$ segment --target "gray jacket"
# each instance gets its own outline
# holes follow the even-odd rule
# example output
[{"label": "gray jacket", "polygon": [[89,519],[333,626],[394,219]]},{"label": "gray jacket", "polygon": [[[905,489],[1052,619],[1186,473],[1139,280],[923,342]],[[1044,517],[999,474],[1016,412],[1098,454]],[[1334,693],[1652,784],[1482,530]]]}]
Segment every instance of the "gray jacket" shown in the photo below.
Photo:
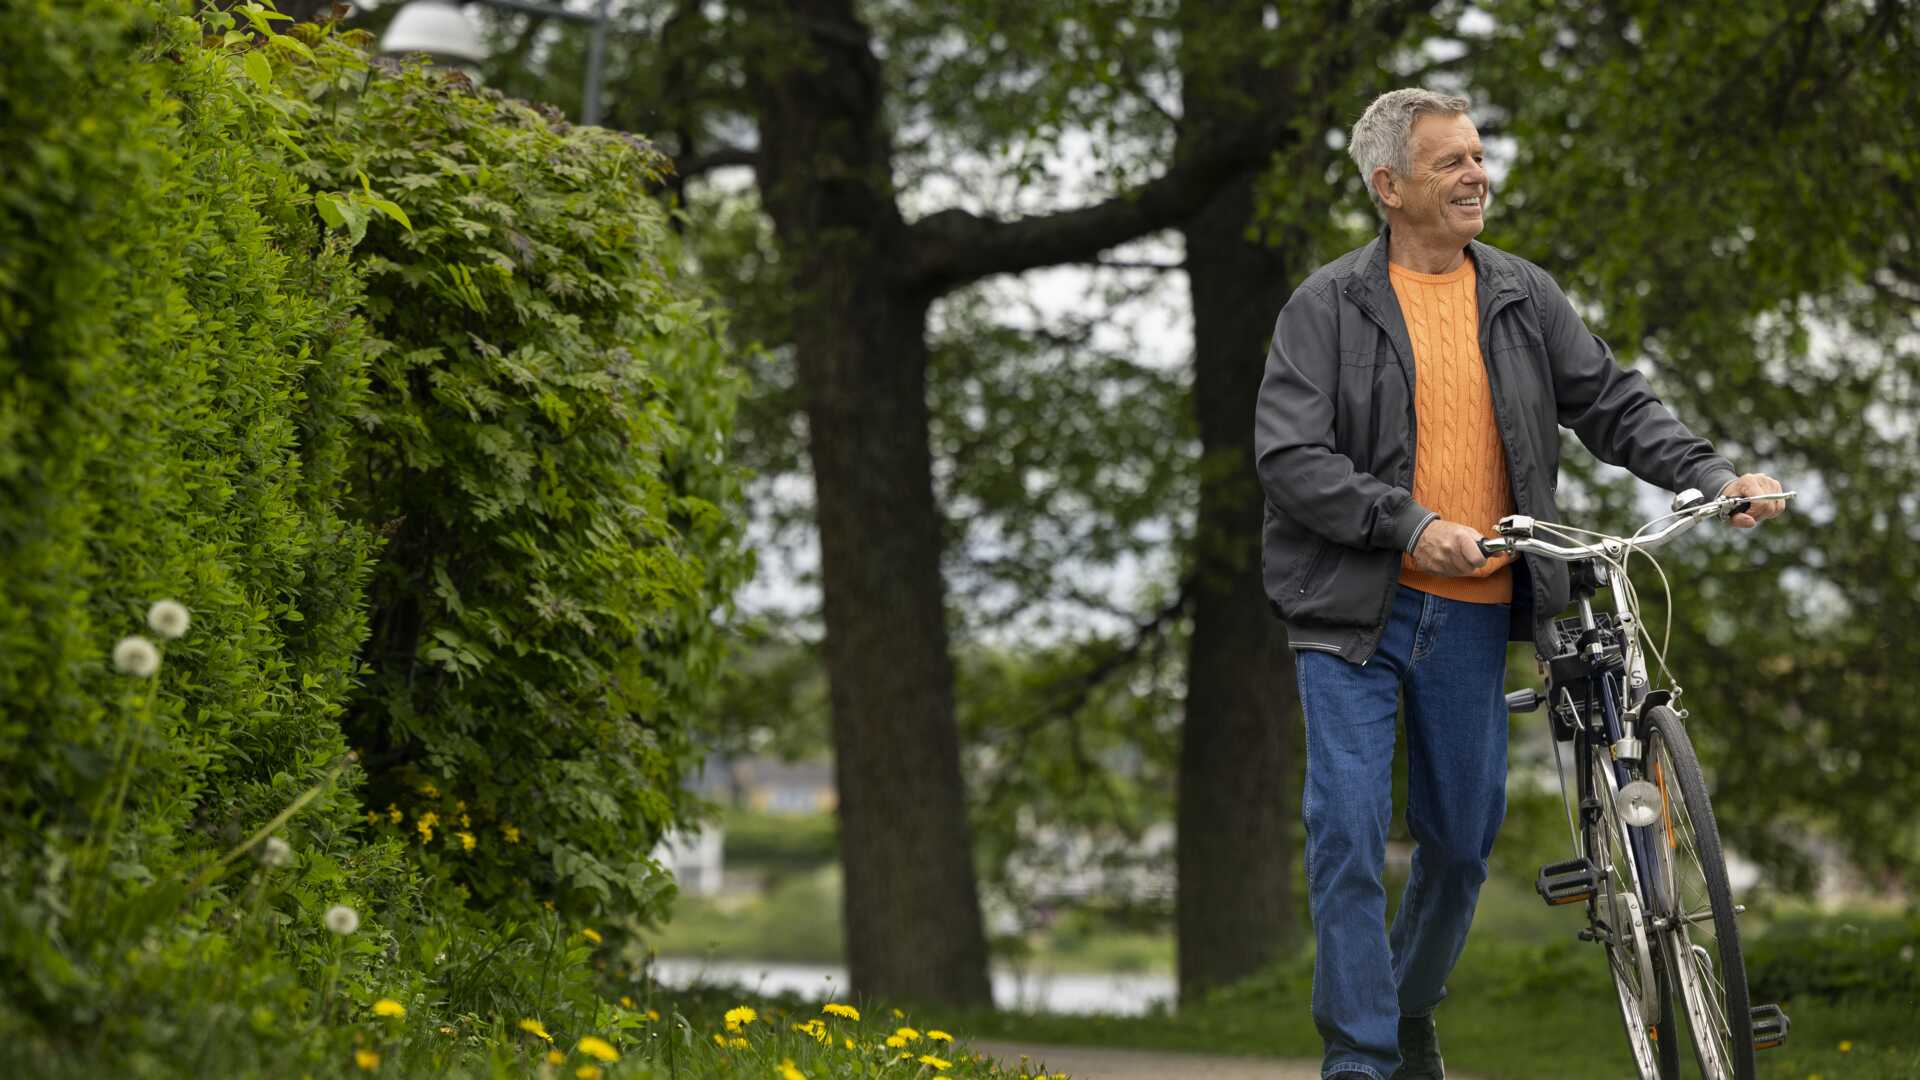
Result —
[{"label": "gray jacket", "polygon": [[[1399,576],[1402,555],[1435,514],[1411,498],[1416,447],[1413,349],[1387,270],[1387,231],[1372,242],[1319,269],[1298,287],[1278,317],[1255,412],[1254,453],[1265,500],[1263,571],[1265,589],[1295,648],[1329,650],[1364,663],[1378,646]],[[1589,331],[1551,277],[1528,261],[1475,240],[1466,250],[1476,264],[1480,343],[1517,513],[1557,522],[1558,426],[1569,427],[1595,456],[1672,491],[1693,487],[1713,496],[1737,475],[1729,463],[1676,419],[1639,374],[1618,367],[1607,345]],[[1546,649],[1551,620],[1571,602],[1566,564],[1529,556],[1516,561],[1511,637]]]}]

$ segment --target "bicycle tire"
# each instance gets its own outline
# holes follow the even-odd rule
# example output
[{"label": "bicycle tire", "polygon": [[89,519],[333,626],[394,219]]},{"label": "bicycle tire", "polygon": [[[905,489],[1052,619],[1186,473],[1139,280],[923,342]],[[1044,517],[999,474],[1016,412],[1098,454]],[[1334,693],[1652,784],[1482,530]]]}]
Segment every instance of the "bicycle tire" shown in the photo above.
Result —
[{"label": "bicycle tire", "polygon": [[1705,1080],[1754,1080],[1755,1066],[1750,1001],[1731,890],[1704,775],[1685,729],[1675,711],[1663,706],[1649,710],[1644,722],[1647,777],[1662,793],[1662,819],[1652,827],[1664,834],[1655,842],[1663,863],[1658,879],[1662,948],[1668,979],[1680,997],[1697,1063]]},{"label": "bicycle tire", "polygon": [[[1650,913],[1637,911],[1644,891],[1624,822],[1618,816],[1614,796],[1618,786],[1611,757],[1605,748],[1595,743],[1587,754],[1594,793],[1600,805],[1599,818],[1582,830],[1589,858],[1600,871],[1599,886],[1588,905],[1590,920],[1600,932],[1629,1047],[1640,1080],[1677,1080],[1680,1074],[1672,998],[1665,969],[1660,965],[1650,925]],[[1645,929],[1637,935],[1632,924],[1640,919]]]}]

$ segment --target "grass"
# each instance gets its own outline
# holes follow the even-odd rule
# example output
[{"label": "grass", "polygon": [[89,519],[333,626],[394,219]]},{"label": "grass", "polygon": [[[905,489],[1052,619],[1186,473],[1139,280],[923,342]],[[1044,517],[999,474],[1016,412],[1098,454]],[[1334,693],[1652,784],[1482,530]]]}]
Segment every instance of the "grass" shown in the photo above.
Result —
[{"label": "grass", "polygon": [[[1576,944],[1543,947],[1498,943],[1469,945],[1437,1017],[1449,1066],[1488,1080],[1615,1080],[1631,1071],[1621,1024],[1597,950]],[[1296,964],[1178,1013],[1133,1017],[1074,1017],[979,1011],[962,1014],[952,1021],[973,1036],[1045,1044],[1091,1045],[1307,1059],[1319,1059],[1322,1045],[1309,1014],[1311,972]],[[1787,1046],[1760,1054],[1760,1077],[1795,1080],[1816,1076],[1832,1080],[1909,1080],[1920,1075],[1920,1031],[1914,1030],[1920,1002],[1852,998],[1788,1002],[1794,1025]]]}]

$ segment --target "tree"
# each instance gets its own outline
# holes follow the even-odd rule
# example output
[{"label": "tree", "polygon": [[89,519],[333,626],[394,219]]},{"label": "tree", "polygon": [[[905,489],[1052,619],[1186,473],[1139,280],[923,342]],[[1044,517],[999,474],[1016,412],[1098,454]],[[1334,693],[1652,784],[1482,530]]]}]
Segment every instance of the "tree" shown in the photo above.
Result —
[{"label": "tree", "polygon": [[1742,537],[1696,535],[1661,556],[1674,589],[1672,667],[1686,685],[1693,734],[1721,790],[1715,812],[1734,847],[1773,866],[1781,885],[1808,884],[1808,838],[1833,835],[1866,867],[1904,874],[1920,856],[1920,833],[1896,797],[1920,776],[1913,730],[1920,655],[1920,563],[1916,563],[1913,434],[1919,414],[1920,331],[1920,100],[1911,74],[1920,58],[1915,5],[1904,0],[1825,4],[1755,3],[1733,10],[1619,0],[1604,4],[1497,4],[1479,47],[1503,60],[1473,74],[1519,152],[1490,228],[1494,240],[1541,262],[1565,283],[1627,362],[1643,365],[1678,413],[1743,468],[1771,470],[1803,495],[1788,515]]},{"label": "tree", "polygon": [[1082,257],[1176,220],[1223,176],[1263,156],[1273,136],[1238,139],[1175,161],[1157,180],[1096,205],[1009,222],[949,208],[907,224],[894,195],[882,76],[867,28],[848,0],[763,0],[746,8],[758,32],[748,78],[759,124],[757,182],[781,242],[797,304],[794,345],[806,402],[825,593],[826,657],[833,708],[851,977],[856,989],[935,1001],[985,1002],[985,955],[963,806],[940,564],[940,519],[934,500],[927,436],[925,318],[934,298],[981,277]]}]

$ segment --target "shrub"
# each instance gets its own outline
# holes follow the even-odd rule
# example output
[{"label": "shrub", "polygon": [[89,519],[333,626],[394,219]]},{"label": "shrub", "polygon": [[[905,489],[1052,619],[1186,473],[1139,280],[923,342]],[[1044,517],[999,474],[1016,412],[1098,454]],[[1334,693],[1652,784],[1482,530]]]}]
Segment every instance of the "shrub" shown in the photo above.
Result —
[{"label": "shrub", "polygon": [[[0,986],[0,1058],[45,1074],[226,1075],[353,1070],[372,1053],[405,1070],[436,1073],[528,1061],[514,1018],[539,1014],[556,1034],[615,1033],[640,1021],[595,994],[598,944],[576,917],[652,913],[671,883],[643,855],[661,828],[687,814],[678,794],[688,712],[699,706],[719,655],[712,615],[745,571],[736,521],[737,478],[721,456],[734,398],[720,337],[673,268],[671,239],[642,189],[661,164],[642,143],[566,125],[421,71],[372,77],[354,38],[314,26],[276,35],[270,7],[249,3],[0,0],[0,439]],[[193,621],[146,679],[114,672],[109,654],[162,596],[184,602]],[[322,914],[336,904],[358,911],[352,934],[329,932]]]},{"label": "shrub", "polygon": [[375,335],[366,436],[355,445],[353,513],[388,537],[372,587],[367,686],[347,724],[371,774],[367,795],[387,828],[417,844],[422,865],[470,890],[476,902],[526,914],[539,898],[590,917],[662,914],[671,879],[646,856],[665,829],[687,817],[678,781],[692,753],[685,726],[712,679],[721,646],[710,616],[747,572],[730,506],[739,482],[719,455],[732,420],[734,387],[716,330],[672,267],[666,217],[647,193],[667,164],[645,141],[567,124],[491,92],[463,92],[442,76],[416,68],[344,90],[321,69],[301,81],[318,102],[300,169],[343,228],[361,238],[355,259],[368,275],[367,321]]}]

